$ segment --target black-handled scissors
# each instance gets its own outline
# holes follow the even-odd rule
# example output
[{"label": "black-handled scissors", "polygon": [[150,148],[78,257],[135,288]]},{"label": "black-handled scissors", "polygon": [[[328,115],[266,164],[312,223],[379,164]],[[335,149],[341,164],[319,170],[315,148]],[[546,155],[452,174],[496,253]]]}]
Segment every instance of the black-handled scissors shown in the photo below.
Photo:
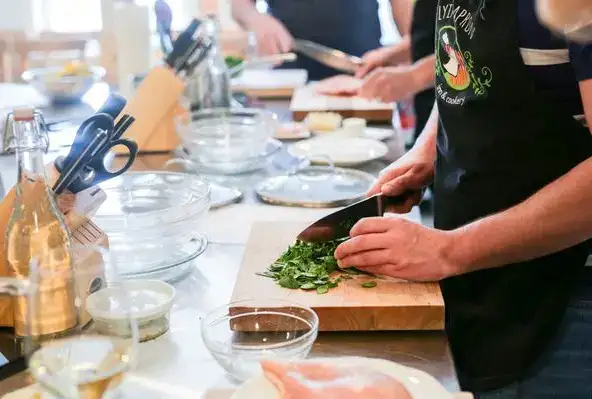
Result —
[{"label": "black-handled scissors", "polygon": [[[69,154],[65,157],[59,157],[55,162],[55,166],[61,174],[60,178],[54,187],[54,191],[59,194],[66,188],[74,194],[107,180],[121,175],[131,167],[138,151],[138,145],[133,141],[121,138],[126,129],[133,123],[134,118],[128,115],[124,115],[117,124],[113,126],[113,118],[109,115],[101,113],[94,115],[85,121],[79,129]],[[113,172],[108,170],[105,165],[105,159],[114,146],[125,146],[128,150],[128,159],[126,164],[118,170]],[[100,140],[102,135],[106,136],[106,140]]]}]

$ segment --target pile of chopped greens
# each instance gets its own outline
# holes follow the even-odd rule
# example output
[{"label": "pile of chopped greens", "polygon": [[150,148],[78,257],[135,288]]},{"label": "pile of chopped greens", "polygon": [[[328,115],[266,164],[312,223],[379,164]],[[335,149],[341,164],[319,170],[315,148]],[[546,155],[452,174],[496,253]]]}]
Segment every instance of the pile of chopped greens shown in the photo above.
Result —
[{"label": "pile of chopped greens", "polygon": [[[315,290],[319,294],[325,294],[332,288],[336,288],[343,279],[351,279],[353,275],[364,274],[373,276],[355,268],[340,269],[333,255],[337,246],[349,238],[345,238],[326,242],[314,243],[299,241],[289,247],[287,251],[264,272],[258,275],[274,279],[276,283],[282,287],[290,289]],[[360,285],[364,288],[373,288],[378,284],[374,281],[367,281]]]}]

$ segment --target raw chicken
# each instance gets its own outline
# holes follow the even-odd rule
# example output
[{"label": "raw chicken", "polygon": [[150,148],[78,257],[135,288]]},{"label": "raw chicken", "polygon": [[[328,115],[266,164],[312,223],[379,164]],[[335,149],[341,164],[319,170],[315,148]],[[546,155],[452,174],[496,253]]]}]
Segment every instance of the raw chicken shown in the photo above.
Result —
[{"label": "raw chicken", "polygon": [[412,399],[411,395],[399,381],[382,372],[357,366],[353,366],[330,364],[324,364],[312,361],[304,361],[297,363],[266,360],[261,363],[265,376],[275,387],[279,392],[282,399],[375,399]]},{"label": "raw chicken", "polygon": [[362,84],[361,80],[349,75],[337,75],[332,77],[319,81],[315,88],[317,93],[324,95],[335,96],[356,96]]}]

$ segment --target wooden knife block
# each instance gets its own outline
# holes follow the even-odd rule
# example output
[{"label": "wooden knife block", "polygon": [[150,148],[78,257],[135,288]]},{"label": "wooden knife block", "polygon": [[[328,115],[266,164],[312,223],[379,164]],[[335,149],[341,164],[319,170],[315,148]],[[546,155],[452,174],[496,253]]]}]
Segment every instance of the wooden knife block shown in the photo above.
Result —
[{"label": "wooden knife block", "polygon": [[[109,245],[107,235],[90,220],[87,215],[77,215],[70,211],[65,218],[67,226],[71,232],[72,240],[72,244],[78,246],[99,246],[108,249]],[[12,187],[4,198],[0,203],[0,252],[2,255],[0,258],[0,277],[11,277],[10,268],[7,262],[7,256],[5,252],[5,235],[9,220],[12,213],[16,192],[15,187]],[[93,270],[102,270],[103,260],[98,253],[82,248],[72,252],[73,263],[78,267],[82,265]],[[0,327],[14,327],[14,298],[4,297],[0,297]],[[59,174],[52,164],[47,166],[49,183],[52,184],[58,179]],[[77,281],[78,285],[83,288],[86,293],[93,279],[91,275],[88,281]],[[89,213],[95,212],[100,204],[97,204],[97,208],[89,211]],[[82,315],[83,319],[88,318],[88,315]]]},{"label": "wooden knife block", "polygon": [[[179,144],[179,139],[176,133],[174,117],[187,112],[179,103],[185,86],[183,81],[172,71],[165,67],[160,66],[152,69],[139,85],[133,98],[129,101],[120,115],[131,114],[136,120],[127,131],[125,137],[137,141],[139,153],[172,152]],[[115,147],[114,151],[119,154],[126,154]]]}]

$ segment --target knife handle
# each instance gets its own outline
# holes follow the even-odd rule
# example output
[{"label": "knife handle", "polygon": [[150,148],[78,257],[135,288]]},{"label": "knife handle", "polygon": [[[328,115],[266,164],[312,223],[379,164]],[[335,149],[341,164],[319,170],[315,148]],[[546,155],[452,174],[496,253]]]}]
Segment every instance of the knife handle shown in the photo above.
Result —
[{"label": "knife handle", "polygon": [[[382,213],[390,212],[391,209],[400,207],[406,203],[410,198],[419,194],[422,198],[425,191],[425,189],[420,191],[406,191],[405,193],[395,196],[388,196],[381,193],[382,203]],[[396,211],[395,211],[395,213],[401,213]]]}]

